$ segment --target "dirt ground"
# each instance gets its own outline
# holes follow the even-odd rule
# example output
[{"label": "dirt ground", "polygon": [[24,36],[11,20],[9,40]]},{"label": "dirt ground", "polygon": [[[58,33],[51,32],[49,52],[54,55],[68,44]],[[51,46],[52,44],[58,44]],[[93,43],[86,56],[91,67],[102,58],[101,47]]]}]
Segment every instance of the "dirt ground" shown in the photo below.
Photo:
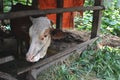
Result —
[{"label": "dirt ground", "polygon": [[[113,47],[117,47],[120,48],[120,37],[114,35],[108,34],[101,35],[103,34],[101,34],[99,38],[101,39],[100,44],[99,42],[100,47],[107,46]],[[82,40],[85,41],[89,40],[90,38],[90,34],[91,36],[90,32],[84,31],[69,31],[72,32],[77,35],[81,36]]]},{"label": "dirt ground", "polygon": [[[65,38],[68,38],[64,40],[67,40],[68,44],[69,42],[72,43],[77,43],[75,42],[81,43],[86,41],[90,39],[91,33],[87,31],[80,31],[73,30],[69,31],[65,31],[65,32],[69,32],[68,37]],[[114,35],[108,34],[103,34],[105,35],[101,34],[100,35],[99,37],[101,40],[98,45],[100,46],[98,47],[108,46],[112,47],[116,47],[120,48],[120,37]],[[69,39],[69,36],[71,36],[73,37]],[[71,35],[71,33],[72,33],[72,34]]]},{"label": "dirt ground", "polygon": [[[102,46],[107,46],[116,47],[120,47],[120,37],[114,35],[108,34],[101,35],[103,34],[101,34],[99,38],[101,38],[101,42],[99,44]],[[75,34],[76,35],[78,35],[74,38],[77,39],[78,36],[82,37],[80,38],[83,42],[89,40],[90,38],[91,33],[87,31],[77,31],[71,30],[73,31],[68,31]]]},{"label": "dirt ground", "polygon": [[108,34],[107,35],[101,36],[102,40],[102,42],[100,42],[101,47],[104,46],[116,47],[120,48],[120,37]]}]

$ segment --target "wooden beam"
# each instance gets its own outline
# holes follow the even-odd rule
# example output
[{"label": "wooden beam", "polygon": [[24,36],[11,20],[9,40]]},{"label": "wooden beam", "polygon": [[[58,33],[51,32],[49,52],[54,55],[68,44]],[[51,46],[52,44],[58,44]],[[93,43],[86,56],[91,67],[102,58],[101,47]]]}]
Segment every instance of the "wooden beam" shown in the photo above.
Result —
[{"label": "wooden beam", "polygon": [[[91,34],[91,38],[94,38],[99,35],[99,34],[101,23],[102,11],[100,10],[94,10],[93,15],[92,29]],[[103,4],[103,0],[93,0],[95,1],[94,6],[102,6]]]},{"label": "wooden beam", "polygon": [[0,19],[8,19],[21,17],[33,15],[39,15],[48,14],[59,13],[68,12],[79,11],[92,10],[103,10],[104,8],[104,6],[96,6],[82,7],[81,6],[79,7],[65,8],[52,9],[40,10],[33,10],[27,11],[29,10],[25,11],[21,11],[8,13],[0,14]]},{"label": "wooden beam", "polygon": [[[3,0],[0,0],[0,14],[3,13]],[[3,22],[3,20],[0,20],[0,26]],[[0,39],[2,41],[4,39]]]},{"label": "wooden beam", "polygon": [[2,78],[2,80],[18,80],[9,74],[4,72],[0,72],[0,78]]},{"label": "wooden beam", "polygon": [[3,0],[0,0],[0,13],[3,13]]},{"label": "wooden beam", "polygon": [[27,6],[29,4],[29,0],[27,0],[26,3]]},{"label": "wooden beam", "polygon": [[35,78],[31,75],[31,71],[28,71],[26,74],[26,76],[27,80],[36,80],[38,79],[33,79]]},{"label": "wooden beam", "polygon": [[[55,16],[57,16],[56,19],[56,28],[58,29],[62,28],[62,25],[63,13],[59,13]],[[57,8],[63,8],[63,4],[65,4],[63,2],[65,1],[61,0],[57,0]]]},{"label": "wooden beam", "polygon": [[36,9],[38,9],[38,0],[32,0],[32,6]]},{"label": "wooden beam", "polygon": [[0,64],[6,63],[11,61],[15,59],[14,58],[13,56],[7,56],[9,57],[0,58]]},{"label": "wooden beam", "polygon": [[83,43],[77,45],[73,47],[69,48],[64,51],[52,56],[42,60],[36,63],[31,66],[22,68],[23,69],[19,69],[17,73],[19,75],[26,72],[36,68],[40,68],[45,69],[47,65],[48,66],[51,65],[59,61],[64,59],[64,57],[65,59],[67,55],[68,56],[74,53],[72,53],[72,52],[78,49],[79,51],[84,49],[81,49],[86,46],[86,47],[90,44],[91,44],[95,41],[97,41],[95,40],[99,38],[97,36],[96,38],[89,40]]},{"label": "wooden beam", "polygon": [[[38,75],[39,75],[39,73],[48,68],[52,65],[54,65],[56,63],[64,60],[74,53],[75,54],[76,54],[80,55],[82,51],[85,51],[83,50],[87,49],[87,45],[83,46],[82,48],[78,49],[76,53],[72,52],[71,53],[60,58],[52,62],[45,64],[47,65],[41,66],[40,67],[36,69],[32,69],[31,72],[32,76],[34,76],[35,80],[36,80]],[[78,54],[78,52],[79,52],[79,53]]]}]

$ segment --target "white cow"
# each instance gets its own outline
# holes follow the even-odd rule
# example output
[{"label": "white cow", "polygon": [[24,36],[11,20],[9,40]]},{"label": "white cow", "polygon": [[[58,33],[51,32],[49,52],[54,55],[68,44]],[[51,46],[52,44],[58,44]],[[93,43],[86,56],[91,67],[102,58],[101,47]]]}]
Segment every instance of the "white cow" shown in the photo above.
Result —
[{"label": "white cow", "polygon": [[27,61],[31,62],[35,62],[42,58],[46,55],[47,50],[51,42],[51,38],[50,34],[51,24],[50,20],[46,17],[40,17],[36,18],[31,18],[32,23],[33,23],[29,30],[30,42],[30,46],[28,51],[26,55],[26,57]]},{"label": "white cow", "polygon": [[[50,31],[52,31],[53,30],[51,26],[51,22],[48,18],[44,16],[44,18],[41,14],[42,17],[38,17],[38,14],[37,16],[33,16],[31,17],[36,17],[38,18],[29,18],[29,16],[22,17],[18,18],[11,19],[10,23],[11,25],[12,32],[17,40],[18,44],[17,48],[18,50],[18,54],[24,53],[22,51],[23,46],[22,48],[22,42],[25,42],[25,47],[28,51],[26,55],[26,57],[27,61],[31,62],[35,62],[39,60],[39,59],[44,57],[46,53],[51,41],[51,38],[54,34],[55,38],[54,36],[55,40],[57,36],[57,38],[59,38],[58,34],[56,37],[57,32],[58,32],[60,31],[56,30],[52,32],[51,32],[52,34],[51,36]],[[19,3],[16,3],[18,4],[12,6],[11,12],[13,12],[25,10],[33,10],[35,9],[31,6],[23,5]],[[30,48],[29,46],[30,44]]]}]

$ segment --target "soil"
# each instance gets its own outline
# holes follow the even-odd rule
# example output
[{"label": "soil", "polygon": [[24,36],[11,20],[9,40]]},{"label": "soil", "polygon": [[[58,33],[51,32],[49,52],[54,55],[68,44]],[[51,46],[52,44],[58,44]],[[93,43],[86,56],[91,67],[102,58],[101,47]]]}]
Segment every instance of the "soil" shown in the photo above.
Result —
[{"label": "soil", "polygon": [[116,47],[120,48],[120,37],[113,35],[108,34],[101,37],[102,38],[102,42],[99,43],[101,44],[99,45],[104,46]]}]

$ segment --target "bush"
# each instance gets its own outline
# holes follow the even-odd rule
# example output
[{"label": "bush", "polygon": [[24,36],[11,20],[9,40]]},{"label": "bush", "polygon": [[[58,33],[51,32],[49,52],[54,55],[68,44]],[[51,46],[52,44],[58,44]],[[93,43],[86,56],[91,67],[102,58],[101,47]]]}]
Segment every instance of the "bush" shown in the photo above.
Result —
[{"label": "bush", "polygon": [[[102,20],[101,26],[100,30],[101,28],[101,33],[107,33],[108,34],[109,33],[115,35],[120,36],[120,8],[115,4],[119,4],[117,2],[117,0],[114,0],[114,1],[110,3],[106,2],[109,0],[105,0],[107,1],[104,3],[106,6],[105,5],[106,9],[104,11],[103,9],[103,13],[102,17],[103,15]],[[92,21],[92,11],[85,11],[84,14],[83,18],[79,16],[76,16],[74,20],[75,22],[75,27],[79,30],[91,30],[92,24],[91,25]],[[86,0],[85,5],[93,5],[93,3],[87,1]],[[89,1],[94,1],[92,0],[91,0]]]}]

